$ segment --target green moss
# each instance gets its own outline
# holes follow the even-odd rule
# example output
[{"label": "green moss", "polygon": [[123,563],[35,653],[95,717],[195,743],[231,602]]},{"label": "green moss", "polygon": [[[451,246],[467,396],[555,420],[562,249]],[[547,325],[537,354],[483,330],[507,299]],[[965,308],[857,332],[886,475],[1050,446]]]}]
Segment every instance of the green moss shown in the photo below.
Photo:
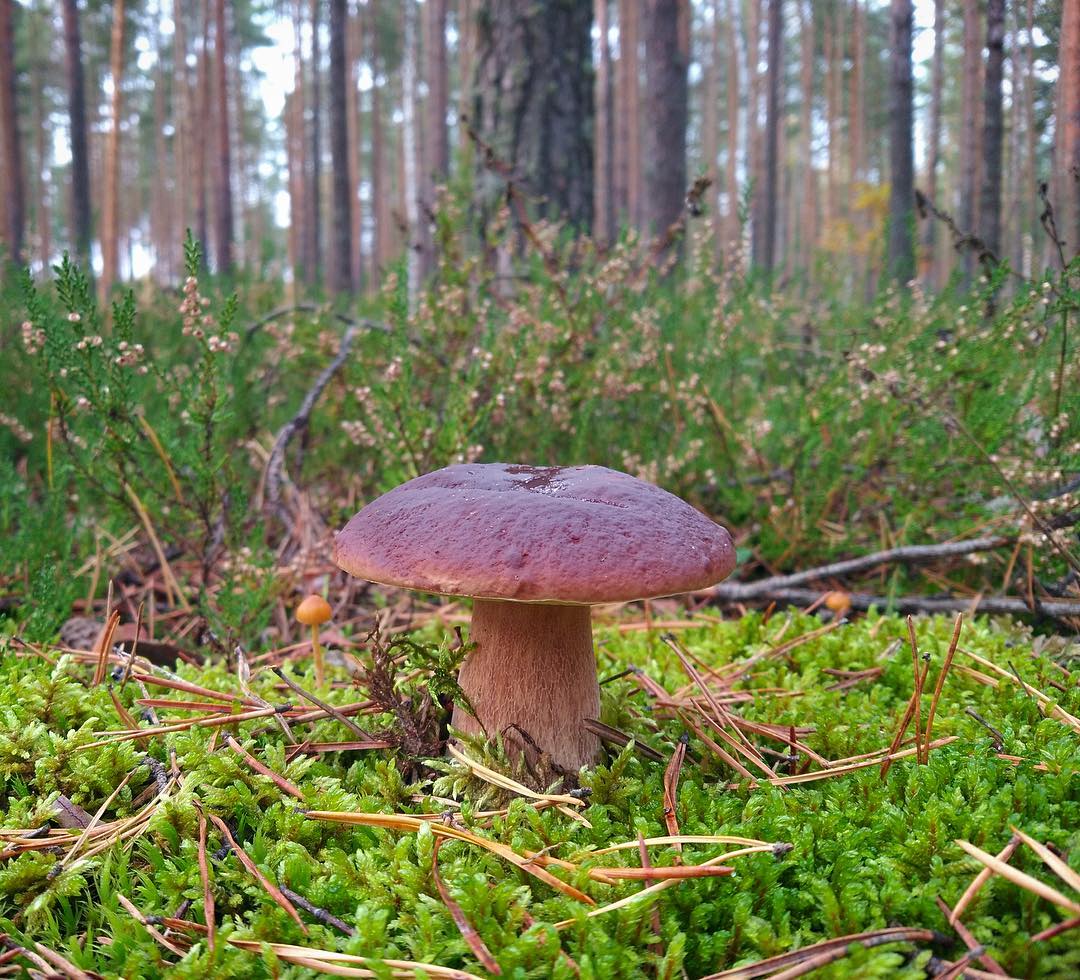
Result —
[{"label": "green moss", "polygon": [[[289,942],[482,971],[438,894],[431,875],[434,837],[313,821],[303,809],[438,813],[430,795],[464,794],[459,822],[518,850],[543,850],[587,867],[637,864],[636,850],[590,858],[598,847],[663,832],[663,766],[628,748],[582,776],[591,828],[518,798],[487,827],[471,814],[489,805],[462,767],[439,760],[434,782],[406,784],[392,752],[343,753],[286,761],[283,735],[260,721],[242,725],[239,737],[251,752],[303,790],[303,806],[246,766],[205,728],[88,751],[81,747],[120,725],[106,691],[87,689],[90,667],[9,653],[0,662],[0,801],[4,828],[39,826],[59,793],[93,813],[129,772],[133,774],[103,819],[130,816],[154,778],[142,757],[175,762],[184,778],[138,838],[56,869],[60,855],[38,850],[7,858],[0,867],[0,927],[22,943],[41,942],[86,969],[119,976],[302,976],[303,969],[229,947],[227,937]],[[572,957],[584,977],[697,976],[840,935],[895,925],[939,930],[941,941],[917,950],[908,944],[855,950],[821,976],[922,977],[929,955],[954,958],[963,952],[934,899],[954,903],[981,867],[954,843],[959,838],[996,853],[1016,826],[1053,845],[1080,869],[1079,737],[1007,681],[994,689],[954,668],[947,683],[933,733],[958,740],[933,752],[926,767],[899,760],[882,781],[877,766],[790,788],[732,783],[733,774],[692,735],[678,790],[677,818],[683,834],[732,834],[791,843],[788,854],[738,857],[732,877],[682,881],[649,901],[590,920],[580,905],[487,852],[452,840],[439,851],[439,874],[508,977],[570,977]],[[737,688],[756,696],[736,708],[746,719],[812,727],[808,745],[829,759],[855,755],[888,745],[912,690],[911,662],[901,619],[873,616],[796,645],[785,657],[763,656]],[[311,933],[307,937],[231,855],[211,857],[218,926],[217,950],[197,942],[178,963],[123,909],[120,894],[146,915],[171,915],[187,902],[189,919],[203,922],[196,799],[224,820],[263,873],[355,928],[352,938],[302,912]],[[1080,971],[1080,930],[1032,946],[1028,938],[1065,914],[996,875],[990,879],[964,917],[968,927],[1012,976],[1069,977]],[[1047,682],[1060,676],[1048,648],[1011,624],[981,621],[965,626],[961,647],[1018,672],[1074,714],[1080,711],[1080,687],[1055,690]],[[681,641],[710,667],[766,653],[782,628],[785,642],[821,626],[811,617],[750,617],[681,632]],[[605,684],[604,719],[669,756],[682,732],[679,722],[650,707],[632,673]],[[601,677],[637,666],[672,692],[687,682],[676,657],[654,634],[599,629]],[[920,648],[932,655],[936,676],[952,623],[928,618],[917,623]],[[564,877],[603,904],[639,890],[640,884],[598,885],[581,870]],[[881,676],[837,693],[826,668],[856,669],[882,666]],[[184,666],[179,674],[220,690],[236,689],[230,674]],[[1021,847],[1012,864],[1067,891],[1030,851]],[[990,734],[965,709],[992,721],[1019,765],[997,758]],[[722,845],[687,847],[684,859],[697,862],[722,853]],[[342,738],[334,721],[314,725],[312,738]],[[259,674],[254,683],[270,701],[273,675]],[[654,848],[654,864],[674,862],[672,848]],[[208,850],[212,856],[223,840],[211,825]],[[118,695],[137,712],[131,685]],[[558,934],[551,925],[566,918],[576,922]]]}]

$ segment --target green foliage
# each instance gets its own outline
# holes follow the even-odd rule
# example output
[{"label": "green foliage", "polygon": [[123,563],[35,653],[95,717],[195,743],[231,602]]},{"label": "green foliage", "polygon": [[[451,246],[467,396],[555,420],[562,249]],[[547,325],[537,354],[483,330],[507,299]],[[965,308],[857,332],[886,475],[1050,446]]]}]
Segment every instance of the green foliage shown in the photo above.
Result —
[{"label": "green foliage", "polygon": [[[523,852],[532,850],[591,866],[636,865],[636,849],[593,858],[599,847],[665,833],[662,784],[665,765],[644,759],[630,746],[583,775],[588,826],[519,798],[491,822],[476,815],[493,802],[456,766],[430,760],[447,775],[411,784],[386,752],[338,753],[287,761],[281,730],[255,721],[238,735],[249,751],[303,790],[302,805],[225,750],[209,751],[210,729],[197,729],[87,753],[80,748],[118,723],[107,693],[85,687],[91,666],[10,656],[0,659],[0,807],[3,828],[41,826],[60,792],[92,813],[128,777],[103,819],[128,817],[145,805],[154,778],[142,758],[175,759],[184,784],[171,789],[140,836],[58,870],[58,855],[34,850],[0,864],[0,928],[26,945],[37,940],[87,969],[110,975],[245,976],[295,975],[292,968],[228,946],[227,937],[254,938],[453,966],[482,974],[432,881],[433,837],[307,819],[304,810],[439,813],[433,794],[459,798],[457,823]],[[734,876],[682,881],[653,900],[590,919],[581,906],[483,850],[452,840],[439,850],[439,875],[508,976],[573,976],[568,955],[586,977],[696,976],[833,937],[897,924],[938,930],[943,938],[931,947],[854,948],[822,975],[837,977],[922,977],[930,954],[955,959],[965,949],[941,917],[935,898],[954,903],[980,868],[954,842],[961,838],[994,853],[1016,826],[1057,848],[1074,869],[1080,852],[1080,767],[1076,734],[1056,719],[1043,717],[1015,685],[988,686],[960,670],[962,654],[946,683],[933,734],[958,740],[931,753],[928,766],[900,760],[882,781],[877,766],[790,788],[728,783],[732,774],[692,735],[679,782],[676,815],[684,834],[733,834],[792,844],[787,854],[738,857]],[[907,635],[902,620],[875,615],[799,644],[782,661],[764,656],[742,687],[757,695],[738,710],[752,720],[780,725],[813,723],[808,745],[829,758],[859,754],[887,745],[911,694],[910,655],[891,642]],[[1011,975],[1065,978],[1080,968],[1080,939],[1075,931],[1033,946],[1028,938],[1066,915],[1000,877],[991,877],[963,921]],[[352,939],[301,911],[311,933],[307,937],[254,880],[211,827],[208,848],[219,926],[214,954],[199,940],[181,960],[163,950],[118,902],[122,895],[145,915],[169,915],[186,902],[193,922],[203,921],[195,796],[206,811],[220,815],[262,873],[357,929]],[[816,619],[793,614],[767,622],[759,615],[685,631],[686,646],[711,667],[756,656],[818,627]],[[962,647],[1003,666],[1012,663],[1027,682],[1044,691],[1077,652],[1068,644],[1047,644],[1016,627],[982,621],[966,624]],[[686,679],[672,653],[652,634],[599,630],[602,675],[636,664],[671,691]],[[649,718],[632,675],[612,681],[604,719],[670,755],[683,730],[676,718]],[[919,647],[930,654],[934,677],[947,648],[951,622],[932,618],[917,623]],[[577,872],[568,879],[603,903],[633,894],[641,885],[601,886]],[[882,676],[836,692],[825,669],[854,670],[878,664]],[[179,666],[179,676],[222,690],[238,690],[224,670]],[[967,707],[994,721],[1019,765],[1000,758]],[[1019,849],[1013,866],[1067,890],[1028,849]],[[682,856],[693,864],[723,852],[723,845],[693,845]],[[1064,710],[1080,713],[1080,688],[1057,692]],[[313,727],[311,738],[341,738],[332,720]],[[655,865],[674,863],[675,850],[661,846],[650,853]],[[410,653],[437,671],[439,660],[417,642]],[[254,689],[271,699],[272,673],[253,677]],[[108,938],[108,943],[72,941],[77,936]],[[117,694],[134,708],[131,687]],[[560,933],[551,923],[576,920]]]}]

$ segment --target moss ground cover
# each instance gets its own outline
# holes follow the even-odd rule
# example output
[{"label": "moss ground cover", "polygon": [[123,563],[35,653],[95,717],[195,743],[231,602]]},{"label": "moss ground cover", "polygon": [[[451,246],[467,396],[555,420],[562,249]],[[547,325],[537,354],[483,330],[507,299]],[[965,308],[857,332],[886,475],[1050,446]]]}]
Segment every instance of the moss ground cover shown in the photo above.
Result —
[{"label": "moss ground cover", "polygon": [[[598,882],[595,869],[641,867],[638,847],[595,855],[601,848],[671,833],[664,812],[664,770],[695,712],[669,706],[698,696],[673,650],[629,613],[597,629],[606,723],[659,753],[660,762],[629,745],[580,778],[581,818],[491,786],[452,758],[408,759],[400,747],[292,755],[284,731],[266,715],[217,727],[198,727],[119,742],[149,698],[216,704],[231,713],[249,709],[205,693],[283,704],[291,693],[271,671],[178,665],[175,676],[204,692],[129,679],[92,686],[92,659],[11,640],[0,660],[0,778],[4,857],[0,870],[0,927],[10,944],[61,956],[84,971],[113,976],[312,976],[281,943],[487,974],[455,922],[452,905],[477,934],[504,976],[697,977],[839,936],[892,927],[934,930],[933,940],[854,949],[816,976],[923,976],[934,963],[958,960],[967,949],[935,901],[954,905],[983,866],[956,843],[959,839],[996,855],[1017,828],[1054,850],[1074,876],[1080,867],[1080,735],[1067,720],[1080,712],[1076,645],[1035,636],[1007,622],[967,622],[937,710],[931,737],[955,739],[931,751],[924,766],[910,756],[896,761],[882,780],[879,764],[787,787],[740,778],[691,730],[673,811],[680,835],[731,835],[791,846],[730,858],[733,875],[681,880],[623,908],[600,914],[498,854],[457,838],[438,843],[438,885],[432,874],[440,826],[469,831],[515,851],[571,862],[546,869],[603,906],[646,888],[642,881]],[[677,631],[714,691],[744,721],[798,728],[798,741],[818,757],[837,761],[887,748],[913,693],[913,668],[903,620],[875,615],[826,631],[812,615],[751,615]],[[1071,913],[999,875],[992,875],[962,915],[963,924],[1011,976],[1072,977],[1080,970],[1080,929],[1035,942],[1031,939]],[[429,626],[395,681],[414,706],[443,671],[453,638]],[[953,629],[951,620],[917,620],[918,647],[931,661],[921,723]],[[308,812],[434,815],[419,831],[353,825],[313,818]],[[652,865],[698,864],[737,848],[728,843],[649,847]],[[1080,895],[1025,844],[1010,864],[1077,902]],[[337,742],[357,738],[336,718],[288,723],[298,741]],[[823,767],[804,753],[789,761],[783,742],[751,736],[780,774]],[[293,897],[294,919],[227,847],[223,827],[266,880]],[[400,731],[397,718],[372,713],[358,717],[367,733]],[[212,713],[156,706],[158,727]],[[371,692],[343,683],[326,696],[337,705],[354,704]],[[496,751],[470,745],[470,758],[510,772]],[[754,661],[733,685],[718,683],[726,664]],[[105,827],[60,830],[64,810]],[[203,930],[210,894],[216,926],[212,951]],[[300,686],[312,686],[305,660],[287,667]],[[257,773],[238,748],[276,775]],[[651,681],[671,694],[668,700],[645,690]],[[351,965],[392,976],[389,966]],[[371,665],[361,643],[356,662]],[[30,833],[51,827],[51,840]]]}]

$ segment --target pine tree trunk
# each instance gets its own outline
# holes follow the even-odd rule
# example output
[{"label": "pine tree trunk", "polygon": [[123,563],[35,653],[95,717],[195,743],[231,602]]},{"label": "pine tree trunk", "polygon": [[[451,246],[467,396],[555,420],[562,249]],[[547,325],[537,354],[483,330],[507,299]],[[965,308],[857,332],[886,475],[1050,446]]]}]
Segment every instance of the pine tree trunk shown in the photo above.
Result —
[{"label": "pine tree trunk", "polygon": [[626,220],[630,226],[641,229],[646,221],[643,209],[644,180],[643,173],[643,144],[642,129],[643,109],[641,93],[642,79],[640,51],[641,46],[642,0],[625,0],[626,44],[620,55],[626,57],[626,180]]},{"label": "pine tree trunk", "polygon": [[687,187],[686,138],[688,108],[687,55],[680,47],[679,24],[684,0],[646,0],[644,27],[646,64],[645,135],[644,147],[645,173],[644,203],[646,207],[644,227],[649,234],[661,236],[681,214]]},{"label": "pine tree trunk", "polygon": [[102,246],[103,272],[100,287],[103,304],[118,276],[119,256],[119,229],[120,135],[122,103],[123,61],[125,19],[124,0],[116,0],[114,5],[110,47],[110,68],[113,89],[112,93],[110,127],[106,149]]},{"label": "pine tree trunk", "polygon": [[446,38],[447,20],[447,0],[425,0],[424,6],[426,29],[427,53],[424,59],[426,71],[425,77],[427,90],[426,102],[427,172],[425,176],[436,182],[443,180],[449,173],[450,163],[447,118],[449,102],[449,82]]},{"label": "pine tree trunk", "polygon": [[175,131],[173,142],[175,236],[170,249],[170,267],[179,272],[182,268],[182,239],[185,230],[191,226],[190,205],[190,124],[191,82],[187,64],[187,13],[182,0],[173,0],[172,15],[174,26],[173,49],[173,100],[171,108]]},{"label": "pine tree trunk", "polygon": [[986,13],[988,55],[986,59],[983,101],[983,136],[982,140],[983,158],[979,206],[978,234],[989,250],[997,257],[1001,258],[1001,219],[1002,151],[1004,130],[1003,113],[1003,90],[1005,7],[1005,0],[987,0]]},{"label": "pine tree trunk", "polygon": [[350,268],[354,291],[362,289],[364,260],[362,247],[363,217],[359,195],[361,176],[361,157],[360,148],[362,132],[358,91],[359,73],[363,42],[361,21],[358,12],[349,12],[347,38],[347,68],[348,158],[349,162],[348,177],[352,219]]},{"label": "pine tree trunk", "polygon": [[[934,33],[934,44],[931,75],[931,95],[929,111],[929,131],[928,135],[926,185],[928,198],[938,205],[938,172],[941,153],[942,99],[944,72],[945,24],[945,0],[935,0]],[[928,288],[934,288],[937,281],[935,273],[936,219],[929,218],[925,221],[922,238],[920,278]]]},{"label": "pine tree trunk", "polygon": [[70,142],[71,154],[71,240],[73,253],[84,269],[89,273],[92,235],[90,195],[90,182],[85,91],[82,57],[81,35],[77,0],[63,0],[63,10]]},{"label": "pine tree trunk", "polygon": [[151,237],[154,254],[154,273],[159,283],[163,284],[169,281],[172,272],[169,261],[174,238],[173,221],[174,191],[169,186],[170,163],[166,145],[165,131],[168,117],[166,103],[166,74],[160,35],[157,40],[158,64],[154,88],[154,172],[152,181],[153,189],[151,204],[152,230]]},{"label": "pine tree trunk", "polygon": [[599,57],[595,79],[594,104],[596,127],[594,210],[593,228],[596,241],[601,245],[610,244],[614,236],[613,199],[613,155],[611,62],[609,38],[609,0],[594,0],[594,14],[599,40]]},{"label": "pine tree trunk", "polygon": [[202,7],[203,36],[198,68],[198,114],[190,130],[195,135],[196,153],[195,167],[196,235],[204,250],[204,264],[208,263],[209,239],[209,210],[208,171],[209,141],[206,131],[210,124],[211,117],[210,12],[209,0],[203,0]]},{"label": "pine tree trunk", "polygon": [[[531,0],[484,0],[478,19],[479,27],[476,95],[478,108],[476,119],[479,135],[520,180],[524,189],[534,198],[539,216],[564,220],[583,232],[591,227],[593,208],[592,0],[564,0],[560,3],[538,4]],[[504,194],[503,179],[481,171],[479,185],[482,211],[490,216]]]},{"label": "pine tree trunk", "polygon": [[420,289],[422,271],[421,262],[420,156],[417,135],[417,64],[418,60],[417,13],[415,0],[402,0],[402,99],[403,115],[401,131],[402,139],[402,192],[404,208],[407,285],[407,297],[410,311],[414,309]]},{"label": "pine tree trunk", "polygon": [[350,192],[348,138],[348,105],[347,92],[349,75],[346,54],[346,36],[348,24],[346,0],[329,0],[329,43],[330,67],[328,80],[333,199],[333,245],[328,266],[328,286],[332,294],[347,293],[352,291],[351,263],[352,259],[352,196]]},{"label": "pine tree trunk", "polygon": [[760,224],[754,224],[754,262],[770,275],[775,267],[778,205],[778,146],[780,123],[781,54],[783,39],[782,0],[768,0],[769,6],[765,137],[764,144],[764,181]]},{"label": "pine tree trunk", "polygon": [[295,292],[297,281],[302,279],[303,201],[303,169],[300,150],[303,140],[302,99],[300,94],[295,88],[286,98],[283,114],[285,123],[287,175],[290,211],[290,219],[287,234],[287,244],[288,264],[292,274],[290,278],[290,302],[295,302]]},{"label": "pine tree trunk", "polygon": [[[983,38],[979,0],[964,0],[963,14],[964,18],[962,83],[961,90],[961,132],[959,178],[959,196],[957,210],[957,222],[962,232],[969,233],[975,229],[976,213],[979,190],[980,127],[977,106],[981,103],[980,70]],[[973,277],[975,254],[968,248],[961,257],[964,287],[969,286]]]},{"label": "pine tree trunk", "polygon": [[814,17],[812,2],[798,0],[800,19],[801,49],[800,56],[800,148],[799,153],[802,163],[803,181],[800,224],[800,249],[801,263],[804,275],[809,276],[816,244],[816,173],[813,161],[812,142],[815,50]]},{"label": "pine tree trunk", "polygon": [[308,164],[310,169],[307,208],[307,222],[309,263],[306,268],[308,285],[317,285],[321,278],[322,255],[321,250],[322,231],[321,200],[321,97],[320,88],[321,58],[319,37],[320,15],[320,0],[311,0],[310,15],[311,39],[310,115],[311,128]]},{"label": "pine tree trunk", "polygon": [[852,68],[850,76],[849,97],[851,176],[853,182],[858,183],[865,179],[866,172],[864,87],[864,67],[866,59],[866,11],[861,0],[853,0],[851,15],[852,25]]},{"label": "pine tree trunk", "polygon": [[[739,212],[740,201],[739,196],[738,172],[741,126],[741,86],[738,41],[739,30],[738,17],[739,8],[736,0],[724,0],[723,9],[726,15],[726,40],[728,55],[726,63],[727,107],[727,139],[725,184],[727,203],[725,218],[724,249],[736,247],[741,238],[741,224]],[[721,12],[718,6],[714,11],[715,17]]]},{"label": "pine tree trunk", "polygon": [[18,108],[16,103],[15,50],[15,0],[0,0],[0,143],[3,147],[4,224],[3,237],[8,259],[16,263],[22,263],[25,227],[24,198],[25,191]]},{"label": "pine tree trunk", "polygon": [[375,224],[372,285],[377,288],[379,275],[391,258],[392,249],[389,201],[391,188],[386,160],[387,156],[384,135],[382,99],[382,87],[377,80],[383,68],[378,31],[377,0],[373,0],[370,11],[372,72],[376,80],[371,89],[372,173],[372,189],[375,212]]},{"label": "pine tree trunk", "polygon": [[1058,130],[1054,151],[1055,181],[1055,206],[1059,211],[1058,224],[1059,236],[1066,241],[1066,260],[1080,252],[1080,0],[1063,0],[1059,61]]},{"label": "pine tree trunk", "polygon": [[902,285],[914,276],[914,257],[912,233],[914,202],[914,174],[913,149],[914,127],[912,53],[913,7],[911,0],[891,0],[891,66],[889,110],[890,114],[890,171],[889,228],[887,262],[887,275]]},{"label": "pine tree trunk", "polygon": [[707,213],[713,229],[712,243],[714,254],[719,255],[721,232],[719,216],[719,125],[720,103],[720,23],[713,3],[705,45],[704,72],[704,95],[701,106],[702,160],[700,169],[712,183],[707,193]]},{"label": "pine tree trunk", "polygon": [[226,0],[217,0],[215,39],[217,114],[217,151],[218,157],[215,217],[217,254],[217,272],[222,275],[230,274],[233,267],[233,213],[231,181],[232,177],[230,145],[231,131],[229,122],[227,58],[228,36],[226,17]]},{"label": "pine tree trunk", "polygon": [[45,96],[47,59],[43,57],[35,60],[33,79],[35,134],[35,153],[36,171],[34,184],[35,188],[35,225],[42,268],[49,269],[52,248],[49,200],[49,145],[50,125]]},{"label": "pine tree trunk", "polygon": [[760,56],[762,33],[762,7],[764,0],[750,0],[748,7],[749,12],[747,43],[748,106],[747,112],[748,174],[750,185],[750,235],[751,257],[756,262],[755,243],[760,241],[759,227],[763,221],[764,165],[763,130],[761,120],[761,87]]}]

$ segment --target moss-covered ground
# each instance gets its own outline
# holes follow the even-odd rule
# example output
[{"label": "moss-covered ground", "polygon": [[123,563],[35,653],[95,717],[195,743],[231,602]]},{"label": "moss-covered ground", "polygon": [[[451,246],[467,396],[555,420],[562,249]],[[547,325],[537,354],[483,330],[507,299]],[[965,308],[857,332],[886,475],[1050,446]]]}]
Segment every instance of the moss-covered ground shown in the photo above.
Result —
[{"label": "moss-covered ground", "polygon": [[[936,900],[953,907],[983,866],[956,843],[959,839],[996,855],[1020,829],[1080,872],[1080,734],[1068,721],[1080,711],[1076,645],[1034,636],[1011,623],[967,622],[935,715],[932,739],[956,738],[932,750],[923,766],[911,755],[895,761],[883,779],[879,764],[784,787],[739,778],[692,730],[679,774],[674,817],[682,835],[730,835],[790,846],[730,858],[733,875],[680,880],[611,912],[588,913],[647,887],[641,880],[603,884],[590,869],[641,866],[638,846],[595,857],[597,849],[671,833],[664,812],[664,774],[689,721],[704,731],[707,711],[674,651],[629,611],[596,630],[606,723],[638,740],[580,776],[581,817],[490,786],[459,762],[406,759],[404,749],[344,750],[288,758],[286,734],[267,717],[112,742],[146,709],[139,697],[214,703],[210,696],[110,677],[95,687],[91,659],[12,641],[0,659],[0,805],[4,834],[0,881],[0,931],[7,934],[4,963],[48,974],[60,958],[85,973],[129,977],[295,977],[313,975],[313,957],[274,943],[352,953],[376,962],[331,965],[347,975],[446,975],[411,966],[396,974],[377,960],[394,959],[489,975],[454,918],[470,924],[505,977],[698,977],[840,936],[893,927],[933,931],[927,939],[852,949],[814,976],[922,977],[968,952]],[[888,748],[911,697],[915,675],[904,621],[872,615],[798,642],[824,624],[810,615],[750,616],[677,630],[679,641],[704,670],[755,658],[733,683],[706,672],[716,696],[750,695],[725,707],[746,720],[812,729],[797,740],[825,760],[844,759]],[[1076,914],[995,873],[960,916],[969,933],[1010,976],[1067,978],[1080,975],[1080,928],[1033,942],[1033,937]],[[437,833],[359,826],[312,818],[308,811],[436,815],[433,826],[464,829],[514,850],[518,861],[535,852],[575,865],[547,869],[597,902],[595,909],[527,873],[532,869],[462,839],[443,842],[433,874]],[[933,687],[953,630],[951,619],[916,620],[919,650],[931,660],[920,717],[925,727]],[[650,846],[652,865],[697,864],[739,848],[720,843]],[[247,696],[237,670],[179,665],[174,675],[218,694]],[[1077,903],[1079,894],[1029,846],[1021,845],[1009,863]],[[821,771],[821,763],[751,732],[778,774]],[[358,738],[338,719],[288,723],[297,741],[336,742]],[[414,655],[398,674],[398,690],[414,708],[432,683]],[[249,695],[279,706],[292,695],[272,672],[255,668]],[[351,705],[367,695],[338,666],[331,702]],[[366,731],[400,735],[400,718],[358,715]],[[266,881],[261,884],[225,844],[223,825]],[[160,725],[210,714],[156,707]],[[228,734],[280,779],[258,774],[227,739]],[[645,689],[651,679],[682,703],[681,714]],[[266,884],[298,897],[294,920]],[[287,668],[301,685],[312,686],[306,660]],[[454,638],[429,629],[417,638],[447,648]],[[213,901],[214,950],[205,932],[207,893]],[[497,767],[501,760],[472,745],[470,756]]]}]

